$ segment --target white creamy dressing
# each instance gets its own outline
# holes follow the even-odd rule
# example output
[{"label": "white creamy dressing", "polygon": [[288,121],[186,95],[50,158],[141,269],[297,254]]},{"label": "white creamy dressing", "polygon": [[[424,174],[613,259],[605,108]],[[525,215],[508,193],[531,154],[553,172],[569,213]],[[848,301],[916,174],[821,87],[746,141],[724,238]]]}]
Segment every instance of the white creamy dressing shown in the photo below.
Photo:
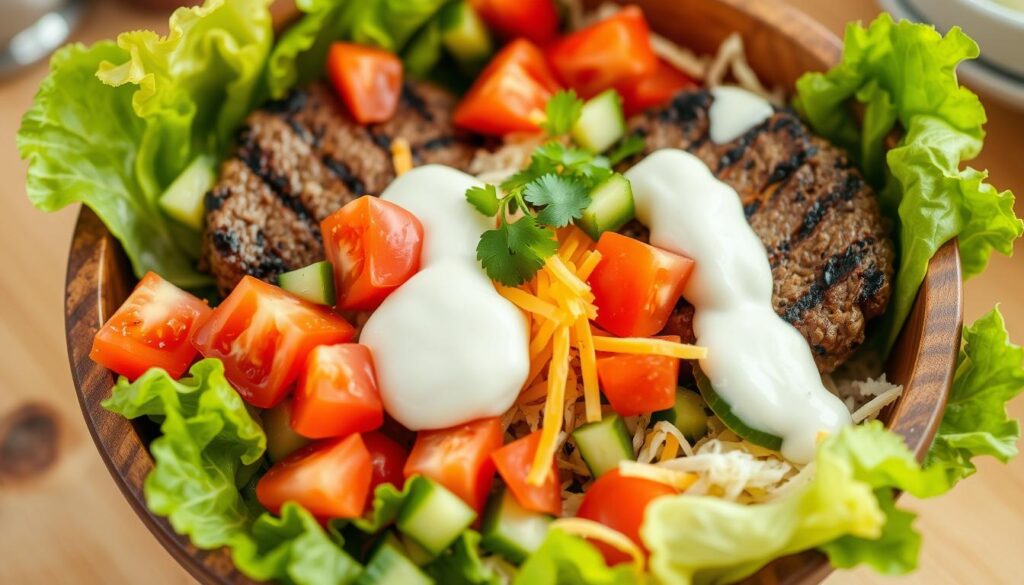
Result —
[{"label": "white creamy dressing", "polygon": [[774,111],[770,103],[761,97],[751,92],[738,87],[730,86],[720,86],[710,90],[714,99],[709,109],[710,135],[712,141],[716,144],[722,144],[735,140],[770,117]]},{"label": "white creamy dressing", "polygon": [[528,326],[522,312],[498,293],[475,259],[475,249],[482,233],[495,225],[493,219],[488,219],[466,203],[465,192],[470,187],[483,185],[476,178],[446,166],[428,165],[413,169],[396,179],[380,197],[414,213],[423,225],[424,237],[420,271],[390,295],[370,317],[363,329],[359,341],[369,347],[373,354],[380,392],[387,413],[410,430],[445,428],[479,418],[502,415],[514,403],[529,371]]},{"label": "white creamy dressing", "polygon": [[694,271],[682,295],[695,306],[694,329],[698,344],[708,348],[708,357],[699,363],[717,393],[731,406],[733,412],[749,426],[783,438],[782,453],[789,460],[803,464],[813,460],[819,432],[832,433],[852,421],[844,404],[824,387],[807,343],[797,330],[774,313],[772,305],[772,276],[765,248],[745,219],[739,196],[732,188],[716,179],[701,160],[683,150],[667,149],[655,152],[625,173],[632,183],[638,219],[650,228],[650,241],[655,246],[684,255],[696,261]]}]

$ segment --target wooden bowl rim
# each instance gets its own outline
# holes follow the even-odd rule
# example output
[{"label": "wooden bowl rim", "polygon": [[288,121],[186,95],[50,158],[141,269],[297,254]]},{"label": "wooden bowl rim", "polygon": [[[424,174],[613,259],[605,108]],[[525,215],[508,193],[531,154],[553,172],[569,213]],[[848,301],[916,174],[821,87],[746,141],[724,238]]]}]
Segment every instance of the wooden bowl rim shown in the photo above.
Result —
[{"label": "wooden bowl rim", "polygon": [[[81,208],[72,238],[66,277],[65,324],[68,355],[77,396],[90,433],[106,467],[135,512],[163,546],[199,583],[256,583],[238,572],[225,549],[203,551],[195,548],[186,537],[176,533],[166,518],[157,516],[148,510],[143,493],[143,480],[154,464],[136,420],[131,422],[102,408],[100,401],[108,395],[114,379],[109,371],[88,359],[92,336],[105,319],[103,303],[106,284],[111,274],[131,273],[120,246],[90,208]],[[908,365],[908,392],[884,415],[894,423],[888,427],[904,436],[919,461],[924,457],[938,428],[952,381],[959,346],[963,306],[961,268],[957,245],[954,240],[941,247],[931,262],[907,325],[916,317],[922,329],[918,346],[912,348],[913,362]],[[775,34],[788,35],[794,25],[814,37],[802,47],[823,62],[837,63],[842,49],[839,39],[815,20],[779,0],[717,0],[736,10],[745,12]],[[818,583],[832,570],[822,554],[811,553],[797,569],[784,576],[787,583]],[[938,360],[947,366],[939,369],[918,366],[929,360]],[[901,426],[901,420],[914,418],[913,424]]]}]

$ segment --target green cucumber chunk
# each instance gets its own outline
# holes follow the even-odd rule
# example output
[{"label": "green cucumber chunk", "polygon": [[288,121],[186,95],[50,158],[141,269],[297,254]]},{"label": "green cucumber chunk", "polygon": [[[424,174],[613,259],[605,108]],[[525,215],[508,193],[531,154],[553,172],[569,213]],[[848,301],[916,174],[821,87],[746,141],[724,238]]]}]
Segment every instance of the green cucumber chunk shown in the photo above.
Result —
[{"label": "green cucumber chunk", "polygon": [[580,426],[571,433],[584,461],[595,478],[599,477],[609,471],[616,469],[621,461],[635,459],[631,437],[623,419],[617,415],[612,414],[606,416],[600,421],[590,423]]},{"label": "green cucumber chunk", "polygon": [[389,585],[393,584],[414,585],[432,585],[435,581],[425,574],[407,557],[402,553],[400,548],[392,542],[385,540],[377,549],[357,581],[355,585]]},{"label": "green cucumber chunk", "polygon": [[436,558],[436,557],[411,538],[404,534],[400,534],[396,536],[401,543],[407,557],[415,564],[421,567],[429,563]]},{"label": "green cucumber chunk", "polygon": [[697,392],[683,388],[679,388],[676,395],[674,407],[653,413],[651,420],[652,424],[663,420],[669,422],[679,429],[691,444],[702,437],[707,433],[707,423],[708,417],[705,407],[705,402]]},{"label": "green cucumber chunk", "polygon": [[488,550],[502,555],[514,563],[521,563],[541,546],[547,535],[552,518],[548,515],[525,509],[516,500],[512,493],[505,488],[492,496],[485,513],[481,530],[482,536],[481,545]]},{"label": "green cucumber chunk", "polygon": [[291,399],[286,399],[274,407],[263,412],[261,416],[264,430],[267,440],[267,454],[270,461],[275,463],[283,459],[293,452],[311,443],[310,440],[296,433],[290,425],[290,420],[292,403]]},{"label": "green cucumber chunk", "polygon": [[205,210],[204,198],[206,194],[213,186],[216,180],[215,162],[211,157],[201,156],[193,160],[170,185],[159,198],[159,205],[170,217],[198,231],[203,229]]},{"label": "green cucumber chunk", "polygon": [[462,0],[450,4],[443,9],[439,16],[441,31],[441,42],[464,71],[471,73],[478,71],[488,60],[493,50],[493,44],[487,27],[468,1]]},{"label": "green cucumber chunk", "polygon": [[434,482],[425,478],[420,478],[413,486],[407,500],[397,518],[397,528],[433,555],[439,554],[455,541],[461,533],[471,525],[476,518],[476,512],[458,497],[445,488]]},{"label": "green cucumber chunk", "polygon": [[635,217],[634,200],[630,182],[622,174],[615,174],[593,189],[590,195],[591,201],[583,211],[581,217],[576,222],[592,239],[597,240],[606,231],[616,231]]},{"label": "green cucumber chunk", "polygon": [[582,107],[581,115],[571,130],[571,135],[574,141],[580,146],[597,153],[604,152],[624,136],[626,129],[626,125],[621,98],[615,90],[609,89],[588,100]]},{"label": "green cucumber chunk", "polygon": [[281,274],[278,281],[281,288],[315,304],[333,306],[336,300],[333,267],[329,261],[321,261],[302,268]]},{"label": "green cucumber chunk", "polygon": [[740,419],[732,410],[731,406],[720,396],[715,392],[709,380],[700,369],[695,367],[694,374],[698,388],[704,400],[712,411],[725,425],[729,429],[742,438],[758,446],[777,451],[781,449],[782,439],[775,435],[753,428]]}]

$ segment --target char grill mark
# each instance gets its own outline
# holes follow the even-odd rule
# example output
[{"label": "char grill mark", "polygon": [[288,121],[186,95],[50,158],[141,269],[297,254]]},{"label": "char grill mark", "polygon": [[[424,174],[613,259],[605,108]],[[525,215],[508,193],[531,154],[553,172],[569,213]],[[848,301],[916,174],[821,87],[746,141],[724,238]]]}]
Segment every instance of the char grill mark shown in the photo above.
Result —
[{"label": "char grill mark", "polygon": [[466,169],[476,148],[452,127],[450,120],[455,98],[439,89],[407,83],[396,115],[386,123],[364,126],[354,122],[328,85],[315,84],[268,103],[250,115],[238,135],[236,153],[222,165],[218,184],[205,196],[206,222],[202,267],[214,275],[220,292],[226,295],[245,274],[270,281],[283,272],[304,266],[324,258],[319,222],[345,204],[364,194],[378,194],[395,178],[389,145],[396,136],[408,140],[418,162],[435,162]]},{"label": "char grill mark", "polygon": [[[891,291],[893,250],[880,218],[876,197],[842,151],[813,135],[791,110],[777,110],[769,119],[728,144],[716,145],[710,141],[708,111],[713,99],[709,92],[702,90],[680,94],[664,109],[647,112],[630,120],[630,133],[644,137],[648,148],[627,165],[658,148],[684,148],[700,158],[740,195],[745,216],[766,247],[773,276],[773,303],[776,311],[794,325],[808,341],[821,372],[831,371],[863,341],[865,321],[883,313]],[[664,332],[693,339],[691,317],[677,310]],[[643,225],[631,224],[627,232],[636,237],[648,237]]]}]

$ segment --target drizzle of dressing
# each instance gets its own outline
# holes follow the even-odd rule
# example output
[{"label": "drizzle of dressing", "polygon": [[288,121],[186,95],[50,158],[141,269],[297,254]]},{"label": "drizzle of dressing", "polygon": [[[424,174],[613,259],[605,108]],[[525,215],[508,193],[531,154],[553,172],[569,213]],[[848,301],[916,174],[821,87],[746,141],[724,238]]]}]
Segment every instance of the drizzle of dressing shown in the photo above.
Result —
[{"label": "drizzle of dressing", "polygon": [[370,317],[363,329],[359,341],[369,347],[373,354],[380,392],[387,413],[410,430],[446,428],[475,419],[502,415],[513,404],[529,372],[528,325],[521,311],[497,293],[475,259],[475,249],[482,233],[495,225],[465,202],[466,189],[483,184],[472,176],[442,165],[428,165],[413,169],[396,179],[380,197],[413,212],[424,226],[424,237],[420,271],[390,295]]},{"label": "drizzle of dressing", "polygon": [[720,86],[710,90],[714,99],[709,109],[710,135],[712,141],[716,144],[724,144],[738,138],[751,129],[761,124],[771,116],[774,110],[770,103],[758,95],[738,87],[730,86]]},{"label": "drizzle of dressing", "polygon": [[727,401],[736,415],[750,427],[782,437],[782,455],[799,464],[813,460],[819,432],[833,433],[852,421],[844,404],[824,387],[807,343],[797,330],[774,313],[772,305],[772,276],[765,248],[745,219],[739,197],[731,187],[717,180],[701,160],[683,150],[667,149],[655,152],[626,173],[632,184],[638,219],[650,228],[652,245],[690,257],[697,263],[683,295],[695,307],[694,328],[698,344],[708,348],[708,357],[699,363],[717,393]]}]

